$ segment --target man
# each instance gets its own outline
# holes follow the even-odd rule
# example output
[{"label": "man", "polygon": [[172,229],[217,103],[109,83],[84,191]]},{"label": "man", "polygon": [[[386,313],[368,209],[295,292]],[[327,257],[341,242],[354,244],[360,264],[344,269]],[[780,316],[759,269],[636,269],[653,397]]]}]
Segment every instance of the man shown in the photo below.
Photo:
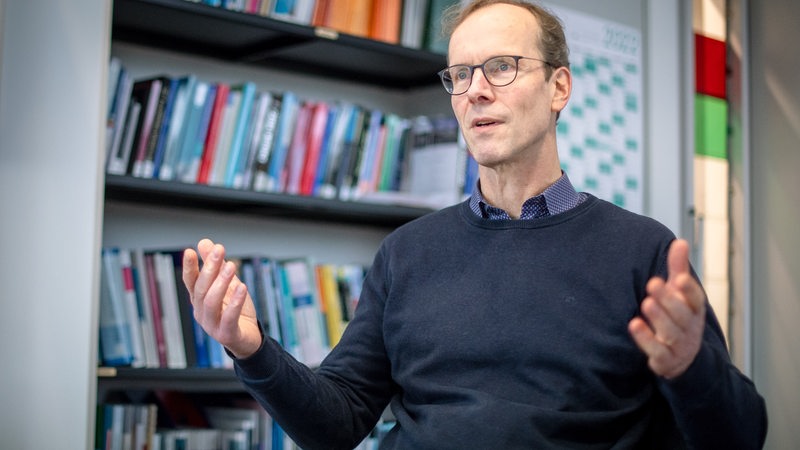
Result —
[{"label": "man", "polygon": [[556,145],[556,118],[569,99],[572,81],[567,59],[567,48],[559,21],[541,8],[518,1],[476,1],[455,16],[449,47],[449,67],[440,73],[469,149],[479,165],[479,187],[469,200],[426,216],[401,227],[385,239],[366,278],[358,310],[340,342],[315,373],[292,359],[273,341],[263,337],[245,286],[235,277],[233,264],[224,260],[224,247],[203,239],[197,249],[205,264],[199,272],[197,252],[186,250],[183,278],[191,294],[197,320],[236,357],[235,368],[246,387],[303,448],[352,448],[369,432],[389,402],[398,423],[381,443],[386,449],[637,448],[761,448],[766,434],[766,407],[754,387],[730,362],[721,330],[688,263],[688,245],[655,221],[628,212],[585,193],[577,193],[560,169]]}]

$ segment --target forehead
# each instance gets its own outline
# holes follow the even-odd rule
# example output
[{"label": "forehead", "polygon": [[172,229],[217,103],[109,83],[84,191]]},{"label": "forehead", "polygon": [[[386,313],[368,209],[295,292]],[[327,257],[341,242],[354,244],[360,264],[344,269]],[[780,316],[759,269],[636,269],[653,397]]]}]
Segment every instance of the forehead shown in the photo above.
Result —
[{"label": "forehead", "polygon": [[536,17],[530,12],[522,7],[506,4],[494,4],[475,11],[456,27],[451,36],[449,46],[449,61],[458,63],[480,61],[491,56],[503,54],[509,54],[527,56],[538,56],[539,27]]}]

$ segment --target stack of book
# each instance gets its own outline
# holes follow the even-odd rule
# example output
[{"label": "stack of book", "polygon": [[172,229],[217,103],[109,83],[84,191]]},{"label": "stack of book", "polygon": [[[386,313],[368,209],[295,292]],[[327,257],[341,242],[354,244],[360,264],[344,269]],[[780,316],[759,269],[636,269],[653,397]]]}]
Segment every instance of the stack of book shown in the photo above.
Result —
[{"label": "stack of book", "polygon": [[[194,319],[188,292],[182,281],[182,250],[151,251],[107,247],[102,250],[101,298],[99,330],[101,364],[108,366],[126,366],[152,368],[182,368],[193,367],[230,368],[233,364],[220,344],[207,335]],[[300,361],[312,367],[317,366],[338,341],[357,304],[365,269],[359,265],[314,263],[310,258],[277,259],[261,256],[232,258],[239,268],[238,275],[248,287],[260,321],[269,335]]]},{"label": "stack of book", "polygon": [[250,80],[236,84],[202,81],[196,75],[174,76],[161,75],[134,80],[120,60],[112,57],[110,64],[110,78],[106,148],[107,157],[106,172],[111,174],[250,190],[348,200],[370,200],[375,197],[397,202],[436,208],[447,204],[428,205],[427,195],[408,195],[416,191],[410,168],[422,147],[419,143],[433,141],[419,137],[420,133],[448,136],[448,140],[437,139],[437,152],[427,152],[442,162],[435,176],[454,180],[446,188],[456,195],[465,189],[456,180],[468,179],[466,151],[457,141],[457,126],[453,117],[422,118],[443,126],[444,133],[414,127],[420,118],[408,119],[376,109],[368,109],[347,101],[330,102],[306,100],[290,91],[277,92],[261,91]]}]

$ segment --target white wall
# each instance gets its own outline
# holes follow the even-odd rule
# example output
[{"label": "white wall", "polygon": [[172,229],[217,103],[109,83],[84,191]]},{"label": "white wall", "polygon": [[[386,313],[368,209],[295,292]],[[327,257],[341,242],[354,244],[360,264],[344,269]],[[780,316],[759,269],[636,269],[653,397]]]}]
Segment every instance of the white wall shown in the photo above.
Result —
[{"label": "white wall", "polygon": [[800,221],[800,204],[797,199],[800,188],[800,150],[800,91],[797,74],[800,69],[800,54],[793,45],[800,40],[797,18],[800,14],[800,3],[777,0],[747,1],[749,9],[749,41],[750,105],[751,187],[750,194],[752,263],[750,268],[753,308],[753,370],[754,380],[766,399],[770,421],[766,449],[795,449],[800,435],[797,424],[800,417],[800,299],[800,237],[796,229]]},{"label": "white wall", "polygon": [[97,298],[96,262],[99,251],[100,157],[104,68],[108,53],[110,0],[9,0],[4,2],[0,25],[2,36],[0,87],[0,204],[2,208],[0,242],[3,258],[0,280],[2,302],[0,352],[2,363],[0,386],[0,433],[3,449],[85,449],[91,447],[95,384],[94,377],[96,339],[95,322]]}]

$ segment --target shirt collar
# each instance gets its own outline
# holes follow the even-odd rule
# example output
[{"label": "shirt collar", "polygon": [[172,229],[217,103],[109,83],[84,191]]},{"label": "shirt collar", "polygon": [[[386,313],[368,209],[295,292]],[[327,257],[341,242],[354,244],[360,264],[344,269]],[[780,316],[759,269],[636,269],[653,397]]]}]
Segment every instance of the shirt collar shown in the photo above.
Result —
[{"label": "shirt collar", "polygon": [[[562,176],[542,193],[529,199],[524,202],[520,219],[525,220],[555,215],[570,210],[582,202],[586,196],[579,193],[575,190],[566,173],[562,171]],[[480,188],[480,180],[478,180],[469,201],[470,209],[478,216],[486,219],[495,220],[499,219],[510,220],[508,213],[487,203],[483,197]]]}]

